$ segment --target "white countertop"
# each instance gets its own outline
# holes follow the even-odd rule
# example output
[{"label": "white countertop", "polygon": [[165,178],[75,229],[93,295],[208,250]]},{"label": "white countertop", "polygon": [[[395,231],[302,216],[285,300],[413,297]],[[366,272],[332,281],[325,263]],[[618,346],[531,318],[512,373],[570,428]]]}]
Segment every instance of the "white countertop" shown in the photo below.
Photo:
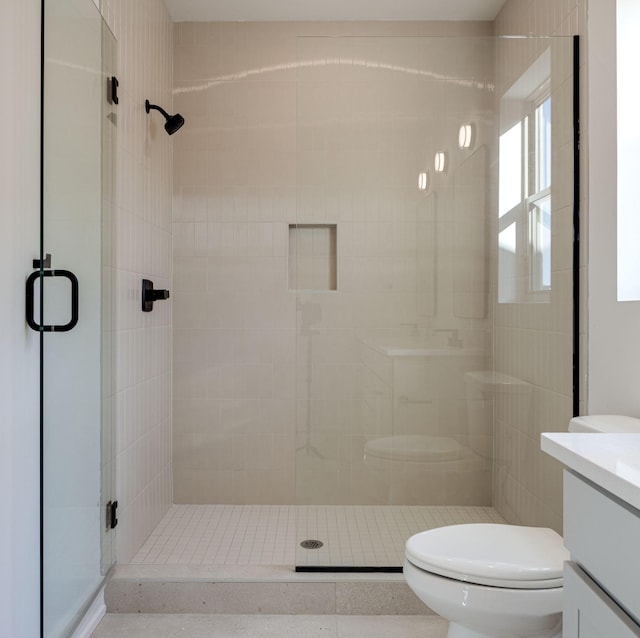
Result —
[{"label": "white countertop", "polygon": [[541,437],[541,449],[579,474],[636,508],[640,510],[640,434],[568,433],[543,433]]}]

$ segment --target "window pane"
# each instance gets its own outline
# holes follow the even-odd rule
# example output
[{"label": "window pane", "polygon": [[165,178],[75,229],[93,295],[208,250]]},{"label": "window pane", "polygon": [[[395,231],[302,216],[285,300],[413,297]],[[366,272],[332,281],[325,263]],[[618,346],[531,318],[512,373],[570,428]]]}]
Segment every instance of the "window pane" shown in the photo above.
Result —
[{"label": "window pane", "polygon": [[503,216],[521,202],[522,198],[522,123],[519,122],[500,137],[499,154],[499,216]]},{"label": "window pane", "polygon": [[500,303],[507,303],[516,301],[518,297],[518,268],[516,223],[513,223],[499,233],[499,253],[498,258],[499,280],[499,287],[498,294]]},{"label": "window pane", "polygon": [[536,191],[539,192],[551,186],[551,98],[549,98],[536,109]]},{"label": "window pane", "polygon": [[529,237],[531,256],[531,263],[530,267],[532,291],[542,291],[551,289],[551,197],[547,196],[531,205],[530,214]]}]

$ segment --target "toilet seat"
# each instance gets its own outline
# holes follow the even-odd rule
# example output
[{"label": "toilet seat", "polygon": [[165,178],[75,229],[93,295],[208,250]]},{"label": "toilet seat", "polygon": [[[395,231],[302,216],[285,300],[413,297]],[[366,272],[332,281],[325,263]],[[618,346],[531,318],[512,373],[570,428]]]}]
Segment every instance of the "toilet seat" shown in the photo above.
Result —
[{"label": "toilet seat", "polygon": [[446,461],[457,460],[463,455],[461,447],[455,438],[427,435],[404,435],[379,438],[367,441],[365,445],[365,455],[372,457],[386,460],[422,462]]},{"label": "toilet seat", "polygon": [[562,538],[552,529],[496,524],[467,524],[437,528],[414,535],[407,541],[405,553],[408,561],[419,569],[455,580],[489,586],[516,589],[545,589],[562,587],[563,562],[569,559],[569,555],[562,542]]}]

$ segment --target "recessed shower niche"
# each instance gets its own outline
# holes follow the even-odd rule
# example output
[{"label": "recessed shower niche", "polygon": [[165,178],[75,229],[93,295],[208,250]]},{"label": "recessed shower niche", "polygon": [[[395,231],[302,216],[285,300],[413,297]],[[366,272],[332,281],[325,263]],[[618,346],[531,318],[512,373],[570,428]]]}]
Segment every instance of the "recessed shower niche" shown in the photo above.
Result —
[{"label": "recessed shower niche", "polygon": [[337,291],[337,224],[332,224],[289,224],[288,278],[290,290]]}]

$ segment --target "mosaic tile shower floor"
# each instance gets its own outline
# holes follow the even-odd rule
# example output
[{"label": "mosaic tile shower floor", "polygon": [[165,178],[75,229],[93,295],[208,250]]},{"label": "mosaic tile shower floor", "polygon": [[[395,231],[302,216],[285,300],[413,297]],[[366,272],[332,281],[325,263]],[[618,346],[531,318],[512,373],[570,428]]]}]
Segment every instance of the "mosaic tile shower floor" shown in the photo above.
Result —
[{"label": "mosaic tile shower floor", "polygon": [[[405,541],[415,533],[440,526],[467,523],[503,523],[504,519],[492,508],[467,506],[331,506],[238,505],[173,505],[130,563],[141,565],[239,565],[263,566],[276,565],[319,566],[402,566]],[[300,547],[300,542],[307,539],[320,540],[324,545],[318,549],[307,550]]]}]

